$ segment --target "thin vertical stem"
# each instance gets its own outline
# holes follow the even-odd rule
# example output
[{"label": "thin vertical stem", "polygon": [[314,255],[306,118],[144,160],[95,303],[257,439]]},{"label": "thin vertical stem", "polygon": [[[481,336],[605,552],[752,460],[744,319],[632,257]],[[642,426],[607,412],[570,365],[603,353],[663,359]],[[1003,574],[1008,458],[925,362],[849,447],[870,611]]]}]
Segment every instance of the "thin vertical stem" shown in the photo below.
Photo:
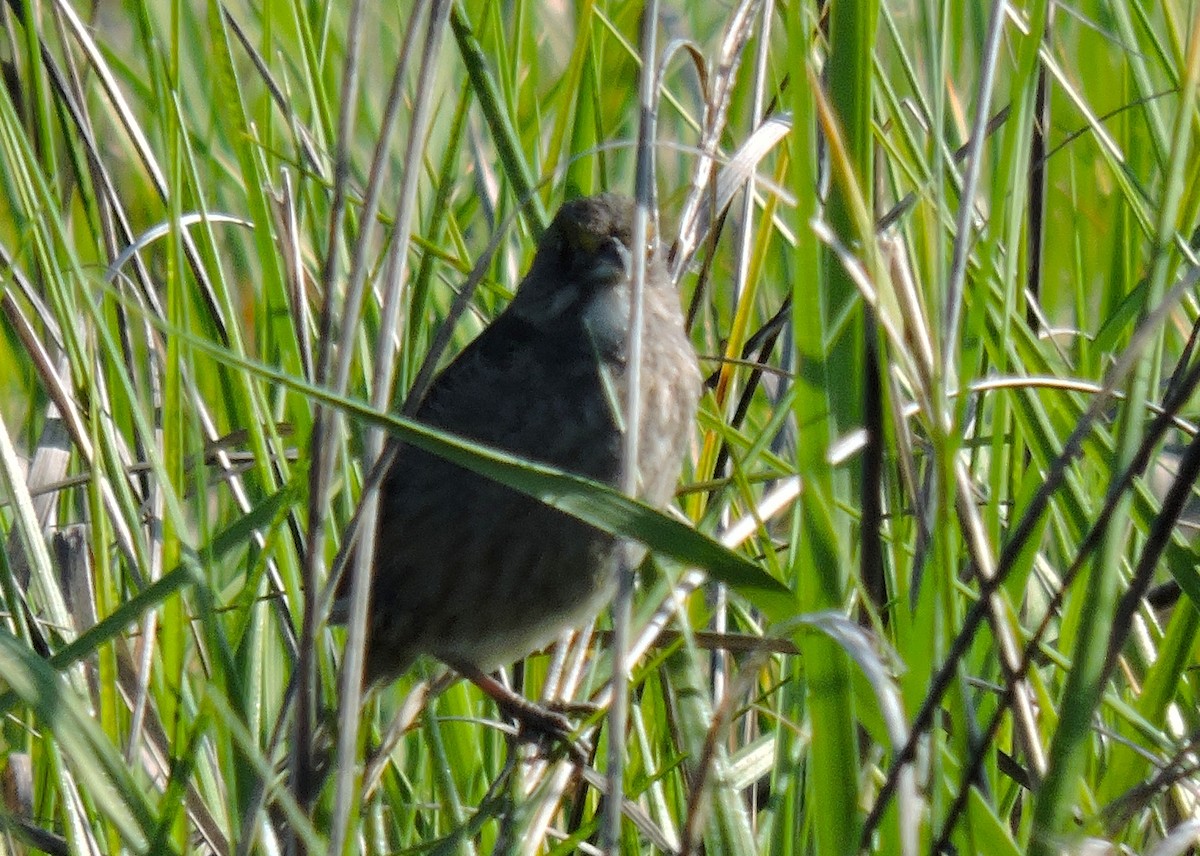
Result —
[{"label": "thin vertical stem", "polygon": [[[637,205],[635,211],[632,236],[632,261],[628,341],[625,433],[623,437],[621,485],[623,491],[632,496],[637,492],[639,432],[641,413],[641,368],[644,284],[646,275],[646,248],[654,189],[654,144],[656,123],[654,101],[656,74],[657,3],[652,0],[644,8],[641,26],[641,52],[642,60],[639,91],[640,117],[635,182]],[[627,649],[632,608],[633,574],[630,549],[620,552],[618,591],[614,602],[613,665],[613,698],[609,713],[609,734],[607,784],[608,797],[605,810],[603,843],[606,853],[619,853],[621,809],[623,798],[624,739],[629,701]]]}]

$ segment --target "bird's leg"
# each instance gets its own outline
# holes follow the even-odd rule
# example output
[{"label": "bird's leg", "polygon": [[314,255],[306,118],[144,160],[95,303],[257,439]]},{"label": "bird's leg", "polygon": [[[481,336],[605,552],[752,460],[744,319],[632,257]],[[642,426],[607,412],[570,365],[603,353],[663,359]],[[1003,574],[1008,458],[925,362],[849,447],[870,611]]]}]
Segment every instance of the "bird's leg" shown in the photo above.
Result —
[{"label": "bird's leg", "polygon": [[516,693],[498,680],[470,663],[459,661],[446,661],[450,666],[481,689],[486,694],[494,700],[503,713],[517,722],[523,732],[559,741],[566,747],[572,759],[581,766],[588,762],[588,746],[574,737],[575,727],[562,713],[537,704]]}]

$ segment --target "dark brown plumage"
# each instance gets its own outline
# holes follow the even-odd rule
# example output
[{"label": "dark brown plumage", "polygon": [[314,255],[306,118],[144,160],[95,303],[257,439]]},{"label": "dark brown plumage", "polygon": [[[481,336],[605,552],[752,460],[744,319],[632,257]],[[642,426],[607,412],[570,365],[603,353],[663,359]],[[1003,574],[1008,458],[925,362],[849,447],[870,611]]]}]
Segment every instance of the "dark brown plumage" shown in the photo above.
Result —
[{"label": "dark brown plumage", "polygon": [[[401,448],[383,483],[373,572],[366,672],[368,681],[381,682],[397,677],[421,654],[487,671],[546,645],[565,629],[585,623],[605,604],[615,588],[617,540],[559,511],[416,448]],[[416,416],[417,421],[615,486],[619,480],[625,388],[633,203],[624,196],[604,194],[565,203],[542,239],[530,269],[510,305],[435,379]],[[696,357],[686,336],[677,298],[656,251],[648,256],[643,347],[638,496],[656,506],[665,505],[673,496],[701,388]]]}]

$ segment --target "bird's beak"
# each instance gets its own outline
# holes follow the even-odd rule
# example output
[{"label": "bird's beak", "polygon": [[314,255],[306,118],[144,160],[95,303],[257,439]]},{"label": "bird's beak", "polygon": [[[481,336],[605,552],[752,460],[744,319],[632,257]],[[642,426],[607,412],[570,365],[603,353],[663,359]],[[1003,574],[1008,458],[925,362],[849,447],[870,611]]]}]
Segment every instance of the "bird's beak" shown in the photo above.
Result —
[{"label": "bird's beak", "polygon": [[632,274],[632,256],[628,248],[616,237],[607,237],[596,252],[596,265],[594,271],[594,276],[597,281],[615,284],[629,279]]}]

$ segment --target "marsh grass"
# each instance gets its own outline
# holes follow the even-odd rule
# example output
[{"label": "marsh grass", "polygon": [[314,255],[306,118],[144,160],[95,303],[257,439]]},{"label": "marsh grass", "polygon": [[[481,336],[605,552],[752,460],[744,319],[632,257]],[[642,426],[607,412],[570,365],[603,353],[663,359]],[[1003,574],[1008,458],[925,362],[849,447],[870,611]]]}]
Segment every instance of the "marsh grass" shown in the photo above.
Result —
[{"label": "marsh grass", "polygon": [[[730,853],[1051,853],[1092,845],[1137,852],[1182,853],[1196,840],[1195,667],[1200,617],[1194,529],[1197,268],[1191,244],[1200,212],[1195,156],[1200,27],[1193,3],[825,3],[661,4],[656,57],[644,64],[638,3],[443,3],[5,4],[0,42],[0,310],[0,602],[0,761],[7,785],[0,823],[9,849],[54,852],[589,852],[601,845],[610,734],[602,715],[578,715],[597,752],[587,770],[508,742],[509,727],[482,694],[428,662],[361,704],[342,664],[361,654],[360,627],[327,627],[327,576],[358,508],[381,437],[390,432],[654,547],[633,600],[619,851]],[[405,418],[404,401],[505,305],[547,220],[564,197],[635,186],[641,73],[659,75],[654,152],[660,226],[710,381],[674,516],[657,514],[601,487],[426,430]],[[530,698],[606,704],[611,696],[610,617],[596,631],[529,658],[510,674]],[[322,761],[335,769],[309,811],[291,797],[295,770]]]}]

